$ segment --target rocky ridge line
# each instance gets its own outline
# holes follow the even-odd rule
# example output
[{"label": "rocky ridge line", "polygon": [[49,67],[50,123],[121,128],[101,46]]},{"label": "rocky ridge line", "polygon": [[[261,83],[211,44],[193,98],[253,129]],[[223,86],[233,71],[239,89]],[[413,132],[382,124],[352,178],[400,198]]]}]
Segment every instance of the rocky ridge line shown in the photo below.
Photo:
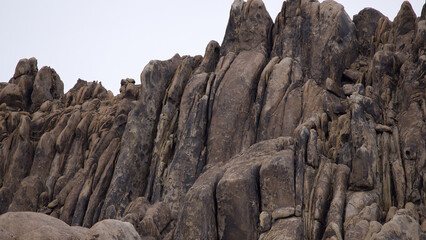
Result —
[{"label": "rocky ridge line", "polygon": [[[73,239],[109,238],[114,239],[301,239],[422,239],[426,237],[426,75],[426,3],[420,17],[416,16],[409,2],[404,2],[393,22],[378,11],[370,8],[364,9],[351,20],[341,5],[333,1],[286,0],[274,23],[261,0],[234,0],[224,40],[221,45],[213,41],[209,43],[204,56],[176,56],[166,61],[151,61],[141,73],[141,85],[136,85],[134,79],[122,79],[119,95],[114,96],[99,83],[81,80],[65,95],[59,75],[50,67],[38,68],[36,58],[20,60],[9,83],[0,83],[0,215],[0,239],[43,239],[47,237]],[[27,228],[16,228],[25,219]]]}]

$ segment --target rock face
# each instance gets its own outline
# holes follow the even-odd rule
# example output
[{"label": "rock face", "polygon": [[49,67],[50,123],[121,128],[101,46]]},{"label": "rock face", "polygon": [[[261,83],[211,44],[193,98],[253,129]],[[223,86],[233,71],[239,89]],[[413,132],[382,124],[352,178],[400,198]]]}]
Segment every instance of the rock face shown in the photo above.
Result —
[{"label": "rock face", "polygon": [[115,96],[100,84],[79,79],[74,87],[64,95],[62,80],[53,68],[43,67],[38,71],[36,58],[20,60],[10,83],[0,83],[0,215],[0,239],[311,239],[424,239],[426,228],[426,33],[425,6],[421,17],[417,17],[409,3],[405,1],[393,22],[374,9],[364,9],[351,20],[341,5],[333,1],[286,0],[274,23],[260,0],[235,0],[231,8],[229,20],[222,46],[215,41],[209,42],[204,56],[175,56],[167,61],[151,61],[140,74],[141,85],[129,78],[121,80],[120,94]]}]

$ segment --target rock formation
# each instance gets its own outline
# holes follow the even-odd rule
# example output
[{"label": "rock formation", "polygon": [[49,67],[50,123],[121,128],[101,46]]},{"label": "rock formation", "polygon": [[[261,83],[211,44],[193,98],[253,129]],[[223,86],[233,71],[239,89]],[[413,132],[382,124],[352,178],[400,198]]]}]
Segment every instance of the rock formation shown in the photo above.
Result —
[{"label": "rock formation", "polygon": [[204,56],[176,56],[166,61],[151,61],[142,71],[139,85],[132,79],[122,79],[120,93],[115,97],[99,83],[80,80],[65,95],[62,81],[53,68],[45,67],[38,70],[36,58],[20,60],[10,83],[0,83],[0,215],[0,239],[11,239],[218,239],[426,239],[426,5],[418,18],[409,3],[405,1],[393,22],[375,9],[364,9],[351,20],[339,3],[331,1],[286,0],[274,23],[261,0],[235,0],[231,8],[229,20],[222,46],[215,41],[209,42]]}]

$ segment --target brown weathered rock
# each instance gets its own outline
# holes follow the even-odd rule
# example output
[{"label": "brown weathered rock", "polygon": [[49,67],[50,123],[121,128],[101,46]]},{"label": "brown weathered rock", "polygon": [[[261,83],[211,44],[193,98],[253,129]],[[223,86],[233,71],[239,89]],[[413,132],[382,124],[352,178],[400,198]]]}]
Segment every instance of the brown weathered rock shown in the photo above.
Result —
[{"label": "brown weathered rock", "polygon": [[253,163],[242,163],[232,167],[227,170],[222,178],[218,183],[216,191],[217,205],[217,215],[219,239],[257,239],[257,235],[258,215],[260,214],[258,192],[259,190],[256,181],[260,166],[259,162]]},{"label": "brown weathered rock", "polygon": [[15,72],[13,77],[10,82],[13,83],[17,84],[17,83],[13,81],[17,81],[18,78],[24,75],[27,75],[34,76],[34,78],[38,71],[37,63],[37,59],[33,57],[34,58],[26,59],[25,58],[20,60],[19,61],[15,69]]},{"label": "brown weathered rock", "polygon": [[301,218],[293,217],[292,218],[282,219],[281,219],[274,223],[270,231],[269,231],[259,238],[263,240],[282,239],[292,239],[299,240],[303,239],[303,223]]},{"label": "brown weathered rock", "polygon": [[221,49],[221,55],[225,56],[230,52],[238,53],[244,51],[253,50],[265,54],[269,53],[270,45],[270,31],[273,23],[271,18],[266,10],[264,3],[260,0],[249,0],[245,2],[242,0],[236,0],[232,5],[230,13],[230,16]]},{"label": "brown weathered rock", "polygon": [[394,217],[389,222],[385,223],[381,229],[377,234],[373,234],[372,239],[376,240],[383,239],[423,239],[422,236],[424,237],[420,228],[420,226],[417,221],[408,215],[401,211],[398,211]]},{"label": "brown weathered rock", "polygon": [[90,240],[95,239],[109,239],[113,240],[126,239],[137,240],[141,239],[141,238],[136,231],[133,226],[129,223],[111,219],[106,219],[96,224],[86,232],[85,236],[82,239]]},{"label": "brown weathered rock", "polygon": [[18,190],[15,194],[13,199],[9,207],[8,211],[10,212],[27,211],[31,211],[36,212],[39,207],[39,203],[41,203],[40,193],[43,191],[43,185],[40,179],[34,176],[30,176],[22,180]]},{"label": "brown weathered rock", "polygon": [[88,229],[77,227],[71,227],[62,221],[58,219],[44,214],[31,212],[10,212],[0,216],[0,226],[9,234],[14,236],[18,239],[26,240],[27,239],[71,239],[83,239]]},{"label": "brown weathered rock", "polygon": [[[355,26],[344,11],[341,5],[333,1],[325,1],[321,3],[316,1],[310,2],[290,1],[286,1],[281,11],[277,17],[273,30],[273,47],[272,52],[273,56],[288,57],[299,60],[306,77],[322,83],[328,77],[340,83],[341,75],[346,65],[350,64],[356,56],[355,49]],[[324,64],[314,64],[320,62]]]},{"label": "brown weathered rock", "polygon": [[310,131],[308,144],[307,147],[306,154],[307,154],[306,158],[307,164],[315,168],[316,168],[319,166],[320,160],[320,156],[318,148],[318,135],[316,131],[317,130],[311,129]]},{"label": "brown weathered rock", "polygon": [[410,31],[414,30],[415,27],[416,15],[413,10],[411,4],[407,1],[406,1],[402,3],[401,8],[398,13],[394,20],[395,24],[396,35],[403,35],[409,32]]},{"label": "brown weathered rock", "polygon": [[[378,204],[374,203],[370,205],[365,207],[360,211],[358,215],[353,217],[349,222],[345,222],[345,239],[354,239],[365,238],[368,234],[370,225],[378,220],[379,220],[379,213]],[[367,223],[369,227],[364,227]]]},{"label": "brown weathered rock", "polygon": [[0,102],[5,104],[10,107],[23,109],[25,107],[26,103],[24,97],[23,99],[23,94],[21,90],[18,85],[14,84],[7,84],[0,92]]},{"label": "brown weathered rock", "polygon": [[[343,73],[342,80],[345,80],[351,82],[349,83],[354,83],[358,82],[359,79],[360,81],[363,75],[362,73],[356,70],[352,69],[346,69]],[[353,93],[347,94],[345,91],[345,95],[351,95]],[[343,90],[345,90],[344,86],[343,85]]]},{"label": "brown weathered rock", "polygon": [[350,193],[347,199],[348,204],[346,205],[345,214],[345,222],[349,222],[352,218],[359,215],[360,213],[365,207],[369,206],[374,203],[377,202],[377,193],[373,192],[369,191],[371,192],[356,192]]},{"label": "brown weathered rock", "polygon": [[15,240],[16,238],[17,237],[2,227],[0,227],[0,238],[6,240]]},{"label": "brown weathered rock", "polygon": [[[200,64],[197,58],[189,58],[182,63],[179,73],[175,75],[174,80],[169,90],[169,100],[165,103],[163,112],[160,121],[154,151],[153,161],[151,165],[150,173],[146,195],[151,197],[152,202],[158,200],[164,191],[165,200],[171,206],[174,216],[184,195],[192,185],[201,172],[206,162],[206,149],[205,145],[208,111],[208,100],[209,90],[214,74],[211,73],[216,65],[219,57],[220,47],[217,42],[212,41],[208,45],[203,59]],[[189,77],[192,70],[193,76]],[[167,172],[164,170],[168,168]]]},{"label": "brown weathered rock", "polygon": [[259,227],[261,232],[269,231],[271,227],[271,223],[272,221],[271,216],[272,215],[265,211],[262,211],[259,216]]},{"label": "brown weathered rock", "polygon": [[[272,65],[272,59],[270,63],[273,70],[269,73],[263,73],[265,82],[264,93],[257,96],[263,104],[259,118],[259,124],[257,134],[257,141],[260,141],[275,138],[281,136],[291,136],[298,123],[298,113],[300,105],[300,93],[298,88],[303,84],[302,73],[299,63],[290,58],[286,58]],[[258,92],[263,92],[259,88]],[[263,99],[261,98],[263,94]]]},{"label": "brown weathered rock", "polygon": [[220,83],[214,97],[214,102],[211,111],[210,127],[208,131],[207,149],[208,153],[207,158],[207,163],[227,162],[233,156],[249,146],[243,140],[248,131],[254,131],[254,129],[247,129],[249,125],[252,116],[249,115],[250,109],[253,103],[252,100],[254,97],[257,78],[265,64],[266,59],[263,54],[252,51],[244,51],[239,54],[232,63]]},{"label": "brown weathered rock", "polygon": [[133,201],[127,206],[123,215],[124,217],[120,220],[128,222],[134,225],[137,231],[141,230],[140,229],[140,222],[144,217],[146,213],[147,210],[151,205],[148,200],[144,197],[139,197]]},{"label": "brown weathered rock", "polygon": [[[209,73],[214,71],[218,62],[220,54],[220,44],[213,40],[211,41],[210,41],[206,48],[205,52],[204,57],[198,68],[195,72],[194,74],[197,74],[205,72],[205,73]],[[183,100],[187,99],[183,97],[182,100]]]},{"label": "brown weathered rock", "polygon": [[335,94],[340,97],[344,97],[344,93],[341,88],[335,81],[330,78],[327,78],[325,82],[325,86],[327,90]]},{"label": "brown weathered rock", "polygon": [[124,98],[134,99],[135,100],[139,98],[139,96],[140,88],[135,85],[135,80],[133,79],[128,78],[126,79],[122,79],[121,82],[120,93],[123,97]]},{"label": "brown weathered rock", "polygon": [[141,226],[141,230],[142,234],[140,235],[149,235],[159,239],[160,235],[169,223],[171,219],[170,212],[170,210],[165,202],[158,202],[154,204],[154,205],[147,209],[146,213],[143,219],[140,224]]},{"label": "brown weathered rock", "polygon": [[357,14],[353,16],[353,21],[356,27],[356,34],[358,41],[359,46],[358,48],[360,53],[368,56],[374,53],[374,47],[372,50],[373,37],[375,36],[378,25],[380,18],[384,17],[384,15],[378,11],[374,9],[370,8],[365,8]]},{"label": "brown weathered rock", "polygon": [[[67,106],[80,105],[86,103],[84,102],[92,99],[96,99],[105,100],[111,97],[112,93],[107,91],[102,85],[102,84],[95,81],[91,82],[86,81],[78,78],[77,82],[72,89],[69,90],[65,95],[65,105]],[[128,98],[134,98],[138,95],[135,90],[132,90],[132,94],[136,94],[136,96],[132,96]]]},{"label": "brown weathered rock", "polygon": [[346,165],[338,164],[335,172],[336,178],[334,183],[333,192],[333,197],[330,204],[330,207],[327,214],[327,220],[326,229],[324,233],[323,238],[333,237],[334,235],[338,239],[343,239],[343,216],[346,198],[345,193],[347,189],[348,179],[350,169]]},{"label": "brown weathered rock", "polygon": [[276,220],[285,218],[289,217],[294,216],[295,212],[295,209],[292,207],[282,207],[275,209],[272,213],[272,219],[275,223]]},{"label": "brown weathered rock", "polygon": [[[374,187],[375,177],[374,169],[376,168],[378,155],[376,146],[376,133],[371,121],[368,121],[365,115],[365,112],[370,105],[362,105],[353,103],[351,113],[352,117],[351,122],[351,136],[354,149],[354,157],[352,163],[352,169],[350,177],[350,184],[352,189],[362,189],[369,190]],[[364,98],[354,94],[350,97],[356,101],[363,101]]]},{"label": "brown weathered rock", "polygon": [[0,191],[0,199],[4,199],[5,205],[1,207],[2,210],[7,208],[7,206],[12,202],[12,197],[20,185],[20,181],[24,179],[28,174],[32,163],[33,153],[33,148],[30,137],[30,118],[25,115],[16,115],[19,119],[19,124],[9,138],[7,139],[2,147],[3,154],[2,155],[2,181],[3,185]]},{"label": "brown weathered rock", "polygon": [[217,223],[216,218],[217,214],[216,189],[217,184],[222,177],[225,170],[217,167],[212,167],[200,176],[188,192],[182,205],[182,209],[179,215],[175,233],[174,235],[175,239],[217,239]]},{"label": "brown weathered rock", "polygon": [[33,86],[36,75],[38,71],[37,63],[37,59],[33,58],[29,58],[31,59],[21,59],[18,63],[15,70],[14,76],[10,79],[9,83],[16,84],[20,89],[22,93],[22,98],[23,98],[25,102],[25,106],[28,107],[31,105],[31,94],[33,90]]},{"label": "brown weathered rock", "polygon": [[[394,23],[374,9],[364,9],[351,21],[340,4],[330,1],[286,0],[274,24],[261,0],[236,0],[232,6],[229,20],[222,46],[213,41],[208,44],[204,56],[174,56],[171,60],[150,62],[142,72],[140,86],[131,78],[121,80],[120,94],[115,96],[104,88],[100,82],[79,80],[64,96],[60,77],[49,67],[38,68],[35,58],[20,60],[9,83],[0,83],[0,213],[15,211],[32,211],[41,213],[7,213],[0,216],[0,239],[11,239],[168,239],[425,239],[426,207],[423,200],[426,190],[426,120],[425,74],[426,64],[425,46],[426,23],[424,6],[421,18],[417,18],[410,4],[404,1]],[[93,228],[71,227],[67,224]]]},{"label": "brown weathered rock", "polygon": [[[186,57],[178,68],[167,91],[163,107],[158,124],[157,135],[154,141],[154,145],[147,193],[151,195],[149,188],[152,188],[152,200],[156,201],[160,196],[160,189],[164,186],[164,193],[165,201],[169,204],[173,211],[179,207],[175,202],[180,202],[183,196],[195,180],[199,173],[204,161],[201,157],[204,146],[204,142],[199,140],[204,140],[207,114],[207,99],[200,100],[200,109],[194,109],[199,115],[194,119],[194,113],[183,116],[179,116],[180,99],[181,99],[192,72],[199,65],[200,61],[196,58]],[[186,117],[188,122],[185,124],[191,124],[191,128],[188,126],[176,130],[179,125],[179,117]],[[164,168],[170,163],[168,175],[161,178],[164,173]],[[175,140],[182,143],[175,147]],[[174,146],[176,149],[173,157],[173,150]],[[194,128],[197,130],[188,132]],[[207,79],[204,80],[201,84],[205,83]],[[179,134],[176,139],[175,134]],[[163,182],[163,186],[158,182]]]},{"label": "brown weathered rock", "polygon": [[[113,218],[116,216],[121,217],[125,207],[134,199],[144,193],[147,184],[146,179],[148,177],[155,134],[161,108],[162,97],[166,90],[176,69],[181,61],[180,56],[176,55],[172,59],[163,62],[159,61],[151,61],[145,68],[141,75],[141,93],[142,99],[129,114],[125,130],[123,135],[122,146],[115,168],[112,180],[102,209],[101,218]],[[117,206],[117,202],[124,203]],[[130,193],[134,197],[129,197]]]},{"label": "brown weathered rock", "polygon": [[391,207],[387,213],[386,218],[386,222],[390,221],[393,217],[398,209],[397,208],[393,206],[394,207]]},{"label": "brown weathered rock", "polygon": [[260,169],[259,175],[261,199],[261,207],[262,211],[268,211],[274,216],[275,210],[286,207],[290,207],[293,208],[293,215],[294,213],[295,204],[294,175],[295,171],[294,166],[294,152],[291,150],[286,150],[273,156],[271,160],[264,163]]},{"label": "brown weathered rock", "polygon": [[38,72],[35,78],[33,88],[32,95],[31,93],[32,109],[34,110],[38,109],[41,105],[43,103],[48,100],[59,99],[64,98],[64,87],[63,83],[58,75],[55,70],[49,67],[42,67]]}]

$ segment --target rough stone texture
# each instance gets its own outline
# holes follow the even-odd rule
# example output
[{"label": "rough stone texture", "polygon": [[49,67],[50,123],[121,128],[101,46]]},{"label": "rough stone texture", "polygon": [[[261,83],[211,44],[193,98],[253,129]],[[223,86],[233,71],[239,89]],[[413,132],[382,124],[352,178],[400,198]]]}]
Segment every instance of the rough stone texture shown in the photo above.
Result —
[{"label": "rough stone texture", "polygon": [[85,235],[82,239],[92,240],[101,239],[105,239],[118,240],[122,239],[137,240],[141,239],[141,238],[136,231],[134,227],[130,223],[122,222],[117,220],[111,219],[107,219],[97,223],[91,228],[87,231]]},{"label": "rough stone texture", "polygon": [[243,163],[233,166],[227,170],[222,178],[218,183],[216,190],[217,206],[217,215],[219,239],[257,239],[257,233],[256,229],[258,224],[258,215],[260,214],[258,192],[258,184],[256,180],[259,173],[260,163],[253,163]]},{"label": "rough stone texture", "polygon": [[259,176],[260,180],[261,204],[262,211],[267,211],[273,214],[273,211],[279,208],[288,207],[292,207],[294,213],[295,202],[294,195],[295,197],[294,182],[294,152],[291,150],[287,150],[274,157],[271,161],[264,163],[260,169]]},{"label": "rough stone texture", "polygon": [[26,105],[24,97],[22,92],[18,85],[11,83],[10,83],[1,90],[0,95],[0,102],[5,104],[10,107],[23,109]]},{"label": "rough stone texture", "polygon": [[335,175],[336,176],[333,188],[333,195],[327,215],[327,221],[325,231],[323,237],[324,239],[335,237],[338,239],[343,239],[343,218],[344,208],[346,200],[346,193],[349,171],[351,170],[346,165],[340,164],[337,167]]},{"label": "rough stone texture", "polygon": [[380,19],[385,16],[378,11],[372,8],[365,8],[353,17],[353,21],[356,27],[356,34],[359,46],[358,51],[362,54],[368,56],[375,52],[375,50],[372,45],[373,39],[372,39],[375,35]]},{"label": "rough stone texture", "polygon": [[216,215],[217,211],[216,192],[216,188],[217,184],[222,177],[225,170],[219,167],[212,167],[206,171],[203,175],[201,175],[190,189],[186,195],[183,204],[182,209],[180,212],[174,237],[177,239],[217,239],[217,228]]},{"label": "rough stone texture", "polygon": [[381,229],[377,234],[373,234],[371,239],[377,240],[382,239],[424,239],[425,235],[420,228],[420,226],[417,221],[402,210],[399,210],[393,218],[389,222],[385,223]]},{"label": "rough stone texture", "polygon": [[260,213],[259,218],[259,227],[261,232],[265,232],[270,230],[271,226],[271,216],[268,212],[264,211]]},{"label": "rough stone texture", "polygon": [[64,94],[64,88],[63,83],[60,79],[59,75],[57,74],[55,70],[49,67],[43,67],[38,71],[34,81],[32,95],[31,93],[32,108],[37,109],[43,103],[48,100],[58,99],[63,98]]},{"label": "rough stone texture", "polygon": [[229,21],[222,44],[213,41],[208,44],[204,56],[175,56],[167,61],[151,61],[142,71],[139,85],[134,79],[126,78],[120,81],[120,92],[116,97],[98,82],[78,79],[74,87],[64,94],[61,79],[52,67],[42,67],[39,71],[36,58],[20,60],[9,83],[0,83],[0,215],[0,239],[106,239],[347,239],[425,239],[426,219],[426,146],[426,99],[425,95],[426,43],[426,4],[419,19],[408,2],[404,2],[393,22],[374,9],[364,9],[351,21],[340,4],[333,1],[286,0],[274,24],[261,0],[235,0],[231,8]]},{"label": "rough stone texture", "polygon": [[281,207],[283,208],[278,208],[273,211],[272,214],[272,220],[275,221],[282,218],[286,218],[294,215],[295,213],[295,209],[292,207]]},{"label": "rough stone texture", "polygon": [[297,126],[300,115],[300,87],[303,83],[301,67],[299,63],[290,58],[285,58],[278,63],[278,58],[273,58],[265,68],[262,74],[258,89],[258,102],[263,102],[263,106],[260,113],[259,120],[259,124],[257,132],[257,141],[265,140],[282,136],[293,136],[293,131]]},{"label": "rough stone texture", "polygon": [[[255,94],[255,89],[258,76],[265,64],[266,59],[263,54],[252,51],[244,51],[236,56],[220,83],[214,96],[214,100],[211,111],[210,127],[208,131],[207,149],[208,153],[207,159],[207,163],[227,162],[233,156],[249,146],[244,140],[247,131],[255,131],[251,128],[250,122],[251,118],[250,111]],[[215,81],[219,81],[216,77]]]},{"label": "rough stone texture", "polygon": [[[312,78],[318,82],[324,83],[327,77],[339,82],[344,69],[356,56],[356,37],[355,26],[346,13],[341,5],[333,1],[325,1],[320,3],[317,1],[295,1],[293,0],[284,2],[282,9],[277,18],[273,30],[273,45],[272,54],[275,56],[286,57],[290,57],[297,60],[302,66],[304,73],[308,78]],[[319,62],[323,64],[314,64]]]},{"label": "rough stone texture", "polygon": [[146,180],[148,176],[152,153],[152,148],[156,131],[156,126],[158,122],[163,99],[162,98],[181,60],[180,56],[176,55],[171,59],[167,61],[151,61],[145,68],[141,74],[141,94],[142,98],[130,112],[126,126],[123,135],[120,153],[118,157],[111,183],[102,208],[101,218],[108,218],[121,217],[125,207],[133,200],[144,193],[147,184]]},{"label": "rough stone texture", "polygon": [[84,239],[84,236],[89,229],[78,227],[72,227],[58,219],[41,213],[27,212],[10,212],[0,216],[0,225],[8,234],[12,235],[18,239],[80,239]]},{"label": "rough stone texture", "polygon": [[[26,108],[30,106],[32,102],[31,101],[31,96],[33,89],[34,82],[36,75],[38,71],[37,64],[37,59],[33,58],[28,59],[21,59],[18,63],[16,67],[14,75],[9,81],[9,83],[16,84],[20,89],[22,94],[21,97],[23,98],[24,102],[22,106]],[[4,102],[1,99],[0,102]]]},{"label": "rough stone texture", "polygon": [[85,239],[89,240],[96,239],[141,239],[132,224],[110,219],[99,222],[89,229],[83,227],[71,226],[60,220],[42,213],[26,212],[10,212],[0,216],[0,235],[1,239],[40,240],[45,239],[53,240],[58,239]]},{"label": "rough stone texture", "polygon": [[301,218],[293,217],[292,218],[282,219],[281,219],[274,223],[271,229],[271,230],[266,233],[262,234],[262,236],[258,239],[267,240],[281,240],[290,239],[299,240],[303,239],[303,223]]},{"label": "rough stone texture", "polygon": [[270,50],[270,33],[273,23],[271,18],[265,7],[264,3],[260,0],[249,0],[245,2],[242,0],[235,0],[231,7],[230,16],[221,48],[221,55],[225,56],[230,52],[238,53],[245,50],[254,50],[267,55]]}]

